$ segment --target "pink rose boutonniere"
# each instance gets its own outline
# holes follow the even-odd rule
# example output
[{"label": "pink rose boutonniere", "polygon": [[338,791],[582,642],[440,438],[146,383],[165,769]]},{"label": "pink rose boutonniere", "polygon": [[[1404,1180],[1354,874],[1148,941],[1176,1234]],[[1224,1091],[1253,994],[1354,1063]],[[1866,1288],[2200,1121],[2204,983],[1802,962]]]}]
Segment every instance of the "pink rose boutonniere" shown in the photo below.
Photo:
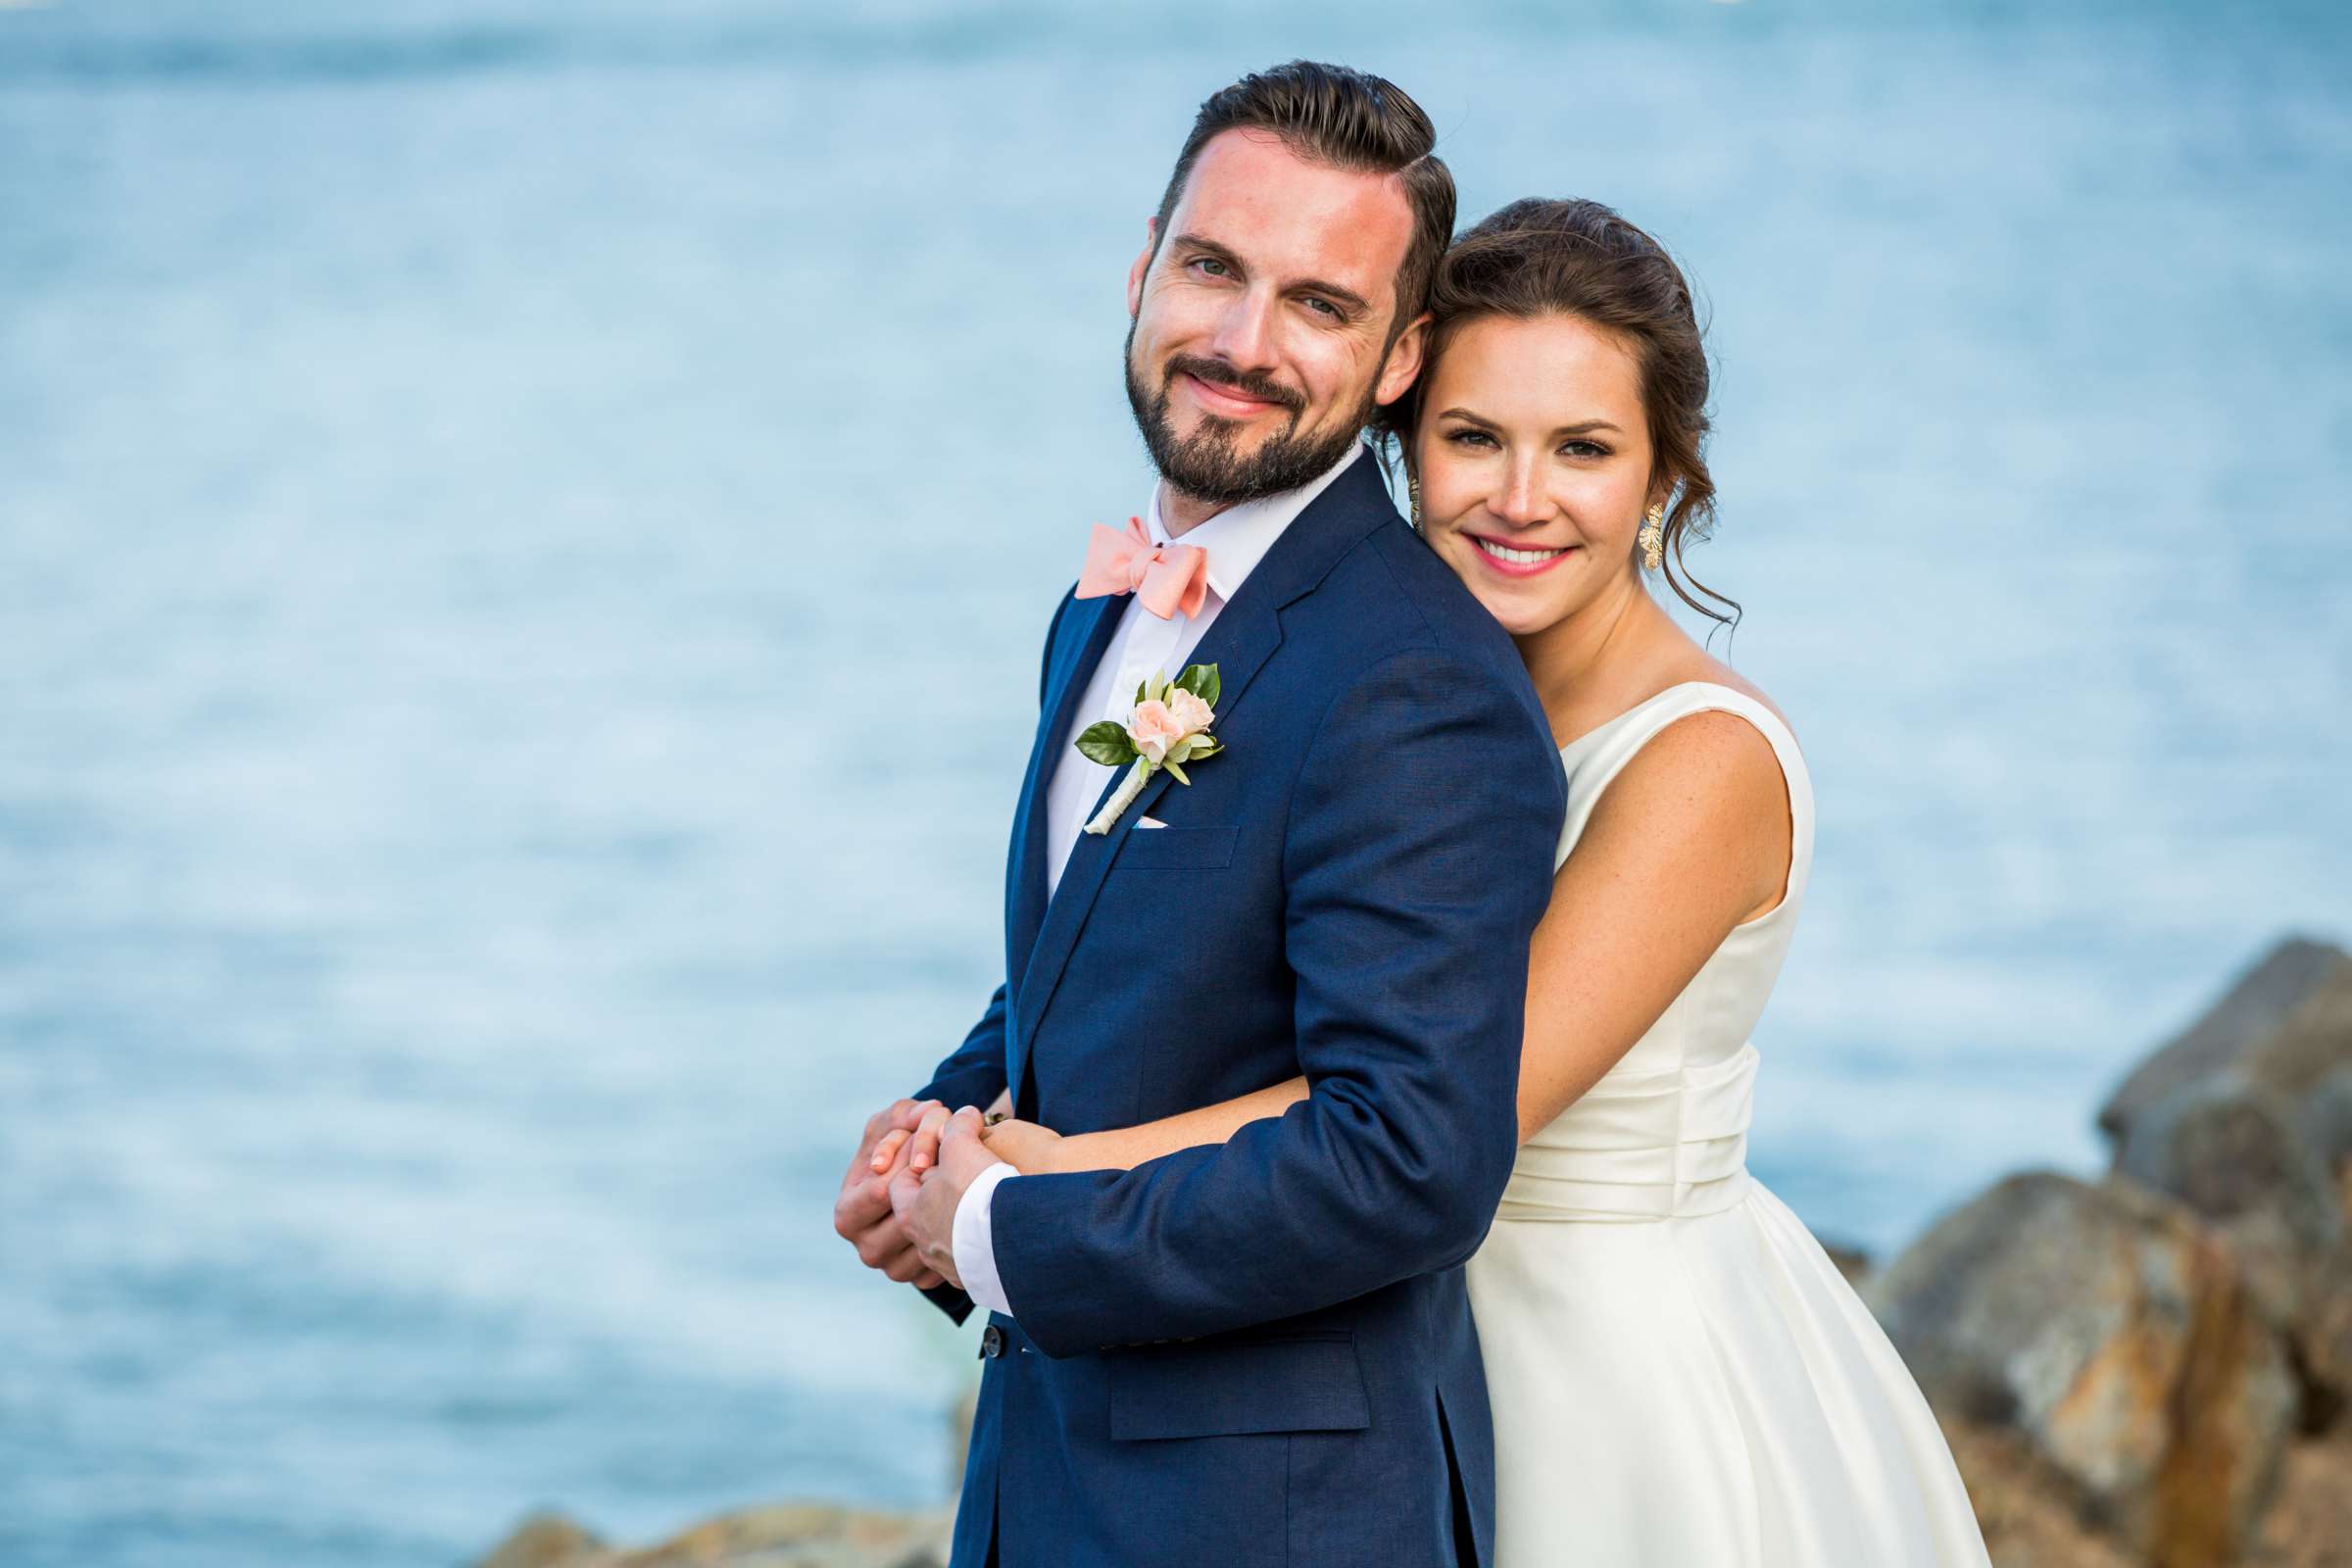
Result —
[{"label": "pink rose boutonniere", "polygon": [[1190,786],[1184,765],[1220,753],[1223,745],[1209,732],[1220,688],[1217,665],[1188,664],[1173,682],[1157,673],[1141,684],[1126,721],[1102,720],[1086,729],[1074,744],[1090,760],[1111,766],[1133,763],[1129,773],[1083,831],[1102,836],[1137,797],[1153,773],[1164,768],[1181,784]]}]

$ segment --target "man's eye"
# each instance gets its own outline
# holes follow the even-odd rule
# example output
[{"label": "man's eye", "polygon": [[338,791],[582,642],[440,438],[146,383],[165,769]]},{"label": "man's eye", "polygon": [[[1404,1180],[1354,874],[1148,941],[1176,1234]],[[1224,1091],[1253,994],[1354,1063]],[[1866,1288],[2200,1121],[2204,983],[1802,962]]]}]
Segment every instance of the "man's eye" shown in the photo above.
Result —
[{"label": "man's eye", "polygon": [[1201,258],[1195,261],[1194,266],[1207,275],[1220,277],[1228,275],[1228,269],[1222,261],[1212,258]]},{"label": "man's eye", "polygon": [[1310,309],[1335,319],[1344,319],[1344,313],[1330,301],[1314,296],[1306,296],[1306,303]]}]

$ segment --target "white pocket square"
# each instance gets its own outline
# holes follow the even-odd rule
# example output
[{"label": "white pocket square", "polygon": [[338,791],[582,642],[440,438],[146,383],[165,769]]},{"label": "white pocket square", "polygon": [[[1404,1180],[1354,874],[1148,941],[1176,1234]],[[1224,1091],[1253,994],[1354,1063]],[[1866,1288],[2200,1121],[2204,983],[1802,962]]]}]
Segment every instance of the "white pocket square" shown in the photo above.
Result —
[{"label": "white pocket square", "polygon": [[1161,829],[1167,827],[1166,823],[1149,815],[1142,815],[1138,820],[1136,825],[1139,830],[1146,829]]}]

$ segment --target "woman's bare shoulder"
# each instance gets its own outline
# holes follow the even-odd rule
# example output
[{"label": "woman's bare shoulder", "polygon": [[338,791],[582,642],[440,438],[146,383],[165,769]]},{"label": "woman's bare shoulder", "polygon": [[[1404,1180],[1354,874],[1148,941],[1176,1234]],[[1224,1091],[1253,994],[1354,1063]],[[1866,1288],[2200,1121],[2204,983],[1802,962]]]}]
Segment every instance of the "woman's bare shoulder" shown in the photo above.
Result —
[{"label": "woman's bare shoulder", "polygon": [[1794,728],[1787,714],[1764,689],[1727,664],[1694,648],[1683,658],[1675,662],[1667,679],[1660,684],[1660,690],[1679,684],[1700,682],[1724,686],[1751,698],[1766,708],[1794,735]]}]

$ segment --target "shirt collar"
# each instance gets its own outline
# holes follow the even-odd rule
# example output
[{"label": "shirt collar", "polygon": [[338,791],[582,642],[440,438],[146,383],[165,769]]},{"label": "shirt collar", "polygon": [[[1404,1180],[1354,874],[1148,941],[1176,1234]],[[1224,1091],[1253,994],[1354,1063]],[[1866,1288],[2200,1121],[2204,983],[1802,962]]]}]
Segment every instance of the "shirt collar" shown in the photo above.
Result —
[{"label": "shirt collar", "polygon": [[1228,508],[1190,530],[1179,540],[1171,540],[1160,515],[1161,485],[1154,485],[1145,524],[1154,545],[1177,543],[1196,546],[1206,552],[1206,580],[1221,602],[1229,602],[1254,567],[1293,521],[1363,453],[1361,442],[1352,445],[1332,466],[1302,486]]}]

